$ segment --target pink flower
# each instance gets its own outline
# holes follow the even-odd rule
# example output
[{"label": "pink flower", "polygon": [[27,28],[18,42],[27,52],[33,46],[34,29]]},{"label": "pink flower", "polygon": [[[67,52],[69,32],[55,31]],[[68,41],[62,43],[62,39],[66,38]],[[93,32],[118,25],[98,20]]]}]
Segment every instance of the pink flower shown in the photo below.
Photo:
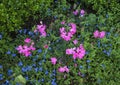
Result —
[{"label": "pink flower", "polygon": [[48,46],[49,45],[44,45],[44,49],[45,47],[47,50]]},{"label": "pink flower", "polygon": [[98,38],[99,36],[99,31],[97,30],[93,33],[95,38]]},{"label": "pink flower", "polygon": [[75,62],[74,66],[77,67],[77,64]]},{"label": "pink flower", "polygon": [[69,55],[74,53],[74,51],[71,47],[71,49],[66,49],[66,54],[68,54]]},{"label": "pink flower", "polygon": [[60,23],[64,25],[65,23],[65,21],[63,21]]},{"label": "pink flower", "polygon": [[75,39],[73,42],[75,45],[78,43],[78,40]]},{"label": "pink flower", "polygon": [[73,58],[74,60],[77,59],[78,55],[79,54],[75,52],[74,54],[73,52]]},{"label": "pink flower", "polygon": [[42,25],[44,24],[40,25],[37,25],[37,29],[34,30],[34,32],[38,32],[35,30],[38,30],[42,37],[43,35],[45,38],[46,35],[45,28],[46,30],[46,25]]},{"label": "pink flower", "polygon": [[77,15],[78,14],[78,10],[76,10],[72,12],[74,13],[72,14]]},{"label": "pink flower", "polygon": [[29,38],[27,38],[23,41],[26,43],[30,43],[31,41],[31,39]]},{"label": "pink flower", "polygon": [[68,74],[69,70],[67,67],[67,66],[66,66],[63,67]]},{"label": "pink flower", "polygon": [[105,36],[105,31],[101,31],[99,34],[99,38],[104,38]]},{"label": "pink flower", "polygon": [[65,72],[65,68],[61,67],[57,70],[62,73]]},{"label": "pink flower", "polygon": [[35,46],[34,48],[32,44],[29,48],[30,50],[34,51],[35,50]]},{"label": "pink flower", "polygon": [[70,23],[71,27],[70,32],[71,34],[75,34],[76,32],[76,24],[72,23]]},{"label": "pink flower", "polygon": [[29,51],[27,51],[23,53],[25,57],[26,56],[27,57],[31,55],[31,52]]},{"label": "pink flower", "polygon": [[84,10],[81,10],[80,13],[81,16],[84,16],[85,12]]},{"label": "pink flower", "polygon": [[57,61],[58,60],[54,57],[51,58],[51,62],[54,66],[55,65]]}]

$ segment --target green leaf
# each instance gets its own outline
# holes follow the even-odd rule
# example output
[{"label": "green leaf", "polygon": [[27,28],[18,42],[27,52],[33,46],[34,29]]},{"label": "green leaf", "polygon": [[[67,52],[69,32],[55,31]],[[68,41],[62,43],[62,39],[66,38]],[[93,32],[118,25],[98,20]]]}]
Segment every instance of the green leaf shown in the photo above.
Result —
[{"label": "green leaf", "polygon": [[23,85],[27,84],[26,83],[26,79],[21,75],[20,75],[15,78],[15,82],[20,83]]}]

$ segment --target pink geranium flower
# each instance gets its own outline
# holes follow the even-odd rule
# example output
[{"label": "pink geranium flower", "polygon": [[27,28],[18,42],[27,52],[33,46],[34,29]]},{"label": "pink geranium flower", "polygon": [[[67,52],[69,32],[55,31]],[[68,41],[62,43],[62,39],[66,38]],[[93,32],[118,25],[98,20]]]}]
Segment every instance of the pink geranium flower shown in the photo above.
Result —
[{"label": "pink geranium flower", "polygon": [[95,38],[98,38],[99,36],[99,31],[97,30],[93,33]]},{"label": "pink geranium flower", "polygon": [[44,49],[45,47],[47,50],[48,46],[49,45],[44,45]]},{"label": "pink geranium flower", "polygon": [[84,16],[85,12],[86,11],[82,10],[80,12],[81,17]]},{"label": "pink geranium flower", "polygon": [[75,45],[78,43],[78,40],[75,39],[73,42]]},{"label": "pink geranium flower", "polygon": [[65,21],[63,21],[60,23],[64,25],[65,23]]},{"label": "pink geranium flower", "polygon": [[65,68],[61,67],[57,69],[59,70],[58,71],[62,73],[65,72]]},{"label": "pink geranium flower", "polygon": [[66,66],[63,67],[68,74],[69,70],[67,67],[67,66]]},{"label": "pink geranium flower", "polygon": [[74,49],[70,48],[72,49],[66,49],[66,54],[68,54],[69,55],[74,53]]},{"label": "pink geranium flower", "polygon": [[99,34],[99,38],[104,38],[105,36],[105,31],[101,31]]},{"label": "pink geranium flower", "polygon": [[57,61],[58,60],[54,57],[51,58],[51,62],[54,66],[55,65]]},{"label": "pink geranium flower", "polygon": [[78,10],[76,10],[72,12],[74,13],[72,14],[77,15],[78,14]]},{"label": "pink geranium flower", "polygon": [[29,38],[27,38],[23,41],[26,43],[30,43],[31,41],[31,39]]}]

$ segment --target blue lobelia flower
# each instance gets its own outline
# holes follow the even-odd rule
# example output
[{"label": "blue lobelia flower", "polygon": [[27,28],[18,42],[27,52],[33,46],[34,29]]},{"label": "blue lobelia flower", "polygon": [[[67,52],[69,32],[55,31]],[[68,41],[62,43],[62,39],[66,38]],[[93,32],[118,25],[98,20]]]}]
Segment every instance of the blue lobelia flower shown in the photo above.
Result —
[{"label": "blue lobelia flower", "polygon": [[92,62],[90,60],[86,60],[87,64],[88,63]]},{"label": "blue lobelia flower", "polygon": [[0,74],[0,80],[4,79],[3,78],[3,74]]},{"label": "blue lobelia flower", "polygon": [[7,51],[6,54],[9,54],[7,55],[11,54],[11,51]]},{"label": "blue lobelia flower", "polygon": [[2,35],[0,33],[0,39],[2,39]]},{"label": "blue lobelia flower", "polygon": [[23,66],[23,64],[21,60],[18,64],[18,66]]},{"label": "blue lobelia flower", "polygon": [[11,76],[13,72],[10,68],[7,73],[9,77],[10,76]]},{"label": "blue lobelia flower", "polygon": [[42,52],[42,49],[38,49],[37,52],[40,53]]},{"label": "blue lobelia flower", "polygon": [[49,75],[47,74],[49,73],[47,69],[45,72],[45,75]]},{"label": "blue lobelia flower", "polygon": [[3,67],[0,63],[0,69],[4,68]]},{"label": "blue lobelia flower", "polygon": [[80,67],[78,68],[82,69],[84,67],[80,65]]},{"label": "blue lobelia flower", "polygon": [[16,54],[12,54],[13,57],[16,57]]}]

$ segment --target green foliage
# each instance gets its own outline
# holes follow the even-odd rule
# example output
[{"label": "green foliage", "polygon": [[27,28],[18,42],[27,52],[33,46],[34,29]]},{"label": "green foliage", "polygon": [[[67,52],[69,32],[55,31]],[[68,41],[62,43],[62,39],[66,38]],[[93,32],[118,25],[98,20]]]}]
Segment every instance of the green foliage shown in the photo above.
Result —
[{"label": "green foliage", "polygon": [[52,0],[47,0],[47,2],[43,0],[26,0],[28,1],[22,0],[16,0],[18,1],[10,0],[2,0],[0,4],[0,31],[4,31],[9,32],[17,30],[21,28],[21,26],[25,25],[26,22],[26,24],[29,23],[28,26],[29,28],[31,23],[31,25],[35,24],[36,23],[32,23],[35,22],[39,19],[42,19],[46,17],[47,15],[45,13],[47,10],[51,5]]}]

